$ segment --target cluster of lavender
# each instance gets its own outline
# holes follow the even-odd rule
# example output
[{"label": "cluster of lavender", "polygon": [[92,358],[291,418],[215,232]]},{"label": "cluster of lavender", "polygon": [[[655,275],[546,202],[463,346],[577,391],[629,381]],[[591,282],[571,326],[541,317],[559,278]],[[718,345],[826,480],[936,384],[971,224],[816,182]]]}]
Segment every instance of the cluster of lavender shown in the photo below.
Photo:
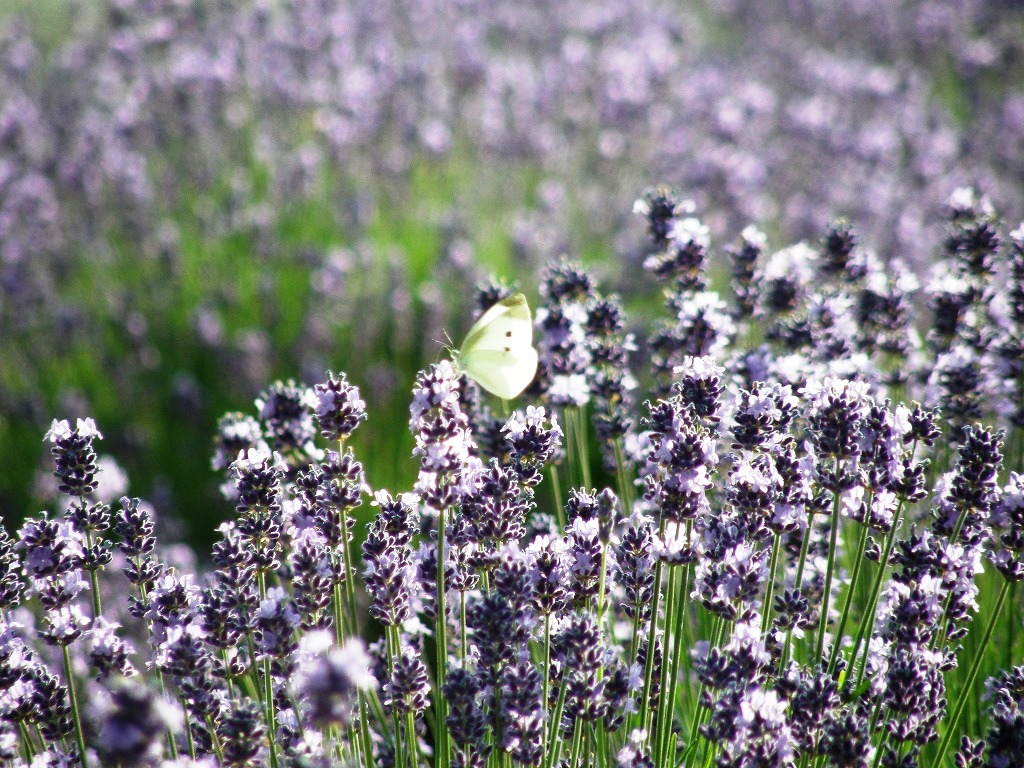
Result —
[{"label": "cluster of lavender", "polygon": [[[104,371],[116,399],[148,375],[175,376],[173,410],[204,422],[203,403],[225,401],[217,373],[201,377],[181,362],[187,349],[255,392],[269,380],[276,361],[290,356],[307,379],[320,375],[343,339],[346,359],[379,391],[400,392],[405,372],[380,371],[382,348],[415,355],[448,324],[447,279],[423,291],[405,257],[411,244],[378,241],[395,209],[421,230],[443,230],[444,253],[437,271],[466,287],[476,281],[469,237],[481,219],[514,244],[528,271],[569,245],[611,244],[625,232],[626,204],[648,177],[665,178],[695,192],[716,237],[749,220],[772,221],[787,240],[815,236],[835,210],[865,225],[867,242],[924,264],[942,190],[976,179],[1008,203],[1021,197],[1024,98],[1019,82],[1022,14],[1016,3],[958,2],[759,3],[691,3],[603,0],[516,3],[305,0],[283,3],[231,0],[208,6],[176,0],[57,0],[62,22],[9,9],[0,18],[0,331],[21,354],[7,354],[0,370],[0,403],[23,424],[44,425],[57,395],[51,383],[63,362],[41,350],[102,349],[125,362]],[[439,167],[452,188],[425,202],[406,180]],[[283,338],[268,334],[260,321],[282,315],[296,331]],[[84,412],[95,413],[106,398],[86,390]],[[427,328],[410,319],[423,308]]]},{"label": "cluster of lavender", "polygon": [[[483,405],[476,385],[444,361],[417,375],[409,416],[419,470],[410,492],[372,491],[348,442],[367,414],[360,391],[342,374],[313,386],[278,382],[259,395],[256,416],[231,412],[220,421],[213,465],[228,476],[222,491],[236,509],[213,548],[211,569],[200,569],[189,552],[157,545],[150,505],[126,496],[112,509],[95,497],[101,478],[93,420],[55,421],[48,435],[63,512],[29,518],[15,537],[0,529],[0,760],[18,768],[69,766],[503,768],[657,767],[1009,768],[1022,760],[1024,690],[1017,582],[1024,578],[1024,477],[1024,377],[1024,227],[1005,237],[990,203],[967,189],[948,199],[947,235],[922,298],[908,270],[864,251],[849,223],[836,221],[821,240],[768,252],[766,237],[751,227],[724,253],[732,264],[728,297],[709,290],[710,235],[693,205],[658,187],[636,203],[652,235],[646,269],[663,287],[668,317],[648,333],[630,327],[621,308],[580,265],[559,259],[545,270],[536,319],[541,368],[523,409],[501,417]],[[494,282],[477,293],[482,309],[511,290]],[[913,307],[929,305],[933,324],[917,329]]]}]

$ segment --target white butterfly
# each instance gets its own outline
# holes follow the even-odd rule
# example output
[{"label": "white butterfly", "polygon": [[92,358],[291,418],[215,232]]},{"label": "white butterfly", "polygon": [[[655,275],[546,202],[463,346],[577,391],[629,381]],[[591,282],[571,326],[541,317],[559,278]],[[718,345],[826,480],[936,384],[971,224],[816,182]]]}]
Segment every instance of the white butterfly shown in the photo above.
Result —
[{"label": "white butterfly", "polygon": [[502,300],[490,307],[471,328],[459,350],[452,353],[457,367],[489,392],[504,400],[514,399],[533,381],[538,365],[538,355],[532,344],[532,317],[524,294],[517,293]]}]

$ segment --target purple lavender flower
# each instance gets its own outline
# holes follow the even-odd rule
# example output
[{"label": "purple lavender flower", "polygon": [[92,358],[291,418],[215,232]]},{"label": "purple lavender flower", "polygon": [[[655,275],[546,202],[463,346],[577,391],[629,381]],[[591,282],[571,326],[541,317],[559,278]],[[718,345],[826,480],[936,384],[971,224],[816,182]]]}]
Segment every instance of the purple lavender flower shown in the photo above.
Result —
[{"label": "purple lavender flower", "polygon": [[8,611],[16,607],[20,604],[25,588],[25,583],[21,573],[21,564],[16,551],[17,543],[8,533],[4,527],[0,524],[0,610]]},{"label": "purple lavender flower", "polygon": [[767,242],[766,235],[751,224],[742,230],[739,244],[725,248],[730,259],[731,267],[731,286],[736,302],[735,314],[738,321],[750,319],[754,314],[756,299],[761,289],[760,261],[763,255]]},{"label": "purple lavender flower", "polygon": [[1024,476],[1011,471],[1008,483],[1001,490],[992,512],[992,531],[994,540],[987,554],[995,567],[1007,580],[1014,581],[1024,580]]},{"label": "purple lavender flower", "polygon": [[524,766],[534,766],[539,764],[543,756],[543,732],[546,716],[541,698],[541,674],[529,658],[521,658],[503,669],[501,677],[501,716],[502,748],[511,754],[513,760]]},{"label": "purple lavender flower", "polygon": [[214,470],[221,471],[227,470],[238,457],[252,449],[269,450],[264,440],[262,428],[257,420],[243,413],[233,412],[224,415],[218,420],[214,454],[211,460],[211,465]]},{"label": "purple lavender flower", "polygon": [[462,668],[453,668],[448,671],[443,692],[448,703],[448,714],[445,721],[453,742],[464,751],[467,759],[472,755],[486,756],[490,749],[487,739],[487,721],[482,704],[483,683],[478,676]]},{"label": "purple lavender flower", "polygon": [[512,464],[518,474],[520,483],[529,488],[533,488],[540,483],[544,466],[560,458],[562,453],[561,444],[563,433],[553,412],[548,419],[545,408],[531,405],[526,407],[525,412],[514,411],[501,429],[505,443],[508,447]]},{"label": "purple lavender flower", "polygon": [[98,472],[97,457],[92,442],[103,438],[92,418],[78,419],[75,429],[72,430],[68,422],[54,420],[44,439],[52,444],[51,452],[54,458],[56,466],[54,473],[59,482],[59,490],[71,496],[85,498],[96,490],[98,483],[96,477]]},{"label": "purple lavender flower", "polygon": [[94,702],[94,718],[97,724],[95,747],[102,760],[111,764],[130,766],[153,766],[161,756],[166,732],[180,724],[175,717],[176,713],[160,700],[152,691],[137,683],[123,681],[102,690],[100,698]]},{"label": "purple lavender flower", "polygon": [[452,507],[461,502],[463,473],[470,467],[475,448],[469,429],[469,423],[459,404],[459,386],[456,371],[448,361],[443,361],[425,373],[421,373],[414,384],[410,426],[416,440],[414,455],[420,456],[420,471],[415,490],[427,505],[435,511]]},{"label": "purple lavender flower", "polygon": [[417,717],[427,708],[430,690],[427,680],[427,672],[422,660],[409,648],[404,648],[394,661],[394,670],[390,678],[382,687],[385,711],[402,715],[410,713]]},{"label": "purple lavender flower", "polygon": [[343,372],[337,377],[328,371],[328,381],[315,385],[314,390],[317,400],[315,411],[317,421],[324,439],[334,442],[342,442],[349,437],[362,420],[366,420],[366,403],[361,399],[358,388],[348,382]]},{"label": "purple lavender flower", "polygon": [[411,547],[413,509],[406,498],[393,499],[384,492],[379,492],[375,501],[382,511],[370,525],[363,546],[363,576],[367,591],[371,599],[370,614],[387,626],[399,626],[410,617],[415,583],[413,558]]},{"label": "purple lavender flower", "polygon": [[369,671],[371,661],[361,640],[350,638],[343,647],[334,646],[332,632],[314,631],[304,635],[299,647],[299,662],[291,681],[291,687],[296,697],[307,705],[310,721],[318,727],[333,725],[345,726],[352,722],[358,692],[376,687],[376,681]]},{"label": "purple lavender flower", "polygon": [[992,703],[991,710],[992,723],[986,736],[984,745],[987,758],[985,765],[994,768],[1008,768],[1024,760],[1024,715],[1021,710],[1021,702],[1024,698],[1024,668],[1019,666],[1002,672],[985,683]]},{"label": "purple lavender flower", "polygon": [[256,398],[256,406],[259,411],[271,449],[282,454],[287,460],[299,462],[299,458],[316,458],[316,450],[313,442],[316,434],[314,423],[319,404],[318,398],[312,389],[292,381],[275,383]]}]

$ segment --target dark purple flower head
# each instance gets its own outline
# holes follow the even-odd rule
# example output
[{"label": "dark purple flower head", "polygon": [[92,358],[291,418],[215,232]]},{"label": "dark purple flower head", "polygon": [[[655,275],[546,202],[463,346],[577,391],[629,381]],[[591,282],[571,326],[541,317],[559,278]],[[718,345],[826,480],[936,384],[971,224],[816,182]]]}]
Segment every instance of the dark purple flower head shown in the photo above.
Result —
[{"label": "dark purple flower head", "polygon": [[257,398],[256,403],[271,448],[289,458],[299,456],[308,458],[316,456],[314,441],[316,435],[315,416],[318,406],[318,398],[312,389],[292,381],[274,383]]},{"label": "dark purple flower head", "polygon": [[218,734],[221,741],[224,760],[230,766],[252,766],[256,764],[257,757],[265,747],[264,742],[266,731],[259,703],[250,699],[233,700],[230,709],[218,724]]},{"label": "dark purple flower head", "polygon": [[543,739],[544,723],[547,717],[542,701],[541,674],[528,657],[519,659],[504,668],[500,679],[501,693],[502,748],[509,753],[516,762],[526,766],[539,765],[544,752]]},{"label": "dark purple flower head", "polygon": [[160,759],[168,731],[176,730],[180,725],[180,716],[149,689],[139,683],[121,678],[102,690],[100,697],[93,702],[93,719],[96,724],[96,733],[94,745],[103,762],[111,765],[134,766],[145,766],[154,764]]},{"label": "dark purple flower head", "polygon": [[359,691],[376,687],[376,682],[370,672],[371,661],[360,639],[351,639],[340,647],[333,644],[333,632],[315,631],[304,635],[298,652],[299,658],[298,666],[291,682],[292,691],[297,698],[307,704],[310,719],[318,728],[332,725],[347,726],[353,719]]},{"label": "dark purple flower head", "polygon": [[386,712],[394,712],[400,716],[410,712],[416,717],[428,707],[430,689],[424,664],[411,648],[405,647],[394,661],[394,669],[390,679],[383,686],[383,704]]},{"label": "dark purple flower head", "polygon": [[16,552],[16,540],[9,535],[4,527],[0,524],[0,611],[8,611],[16,607],[20,604],[25,587],[25,583],[22,576],[20,560]]},{"label": "dark purple flower head", "polygon": [[489,751],[487,721],[482,705],[483,695],[483,684],[478,676],[461,667],[448,670],[443,690],[448,708],[448,714],[446,720],[450,736],[455,743],[473,752],[486,755]]},{"label": "dark purple flower head", "polygon": [[560,259],[552,262],[547,265],[543,274],[540,289],[541,295],[556,304],[572,303],[585,304],[594,295],[595,287],[593,278],[585,269],[582,264],[564,259]]},{"label": "dark purple flower head", "polygon": [[254,449],[268,450],[263,437],[262,429],[258,421],[252,417],[239,412],[224,414],[218,421],[214,455],[211,459],[211,465],[214,470],[221,471],[228,469],[241,453]]},{"label": "dark purple flower head", "polygon": [[963,188],[955,191],[947,201],[949,222],[945,247],[946,252],[955,260],[961,274],[976,280],[986,280],[992,277],[995,271],[995,261],[1001,240],[996,229],[997,217],[990,201],[986,196],[977,197],[974,190]]},{"label": "dark purple flower head", "polygon": [[822,240],[821,257],[818,266],[819,274],[829,280],[850,283],[855,283],[863,278],[866,274],[864,258],[856,250],[858,243],[858,236],[848,221],[841,219],[830,224]]},{"label": "dark purple flower head", "polygon": [[651,521],[643,515],[635,514],[624,523],[625,527],[616,550],[616,572],[617,580],[624,590],[626,599],[622,607],[627,616],[636,617],[645,621],[650,617],[651,603],[655,581],[655,532]]},{"label": "dark purple flower head", "polygon": [[818,478],[824,487],[834,491],[848,489],[857,483],[860,454],[859,435],[862,422],[866,416],[872,403],[866,383],[828,376],[820,380],[810,379],[802,390],[808,404],[807,414],[808,432],[816,454]]},{"label": "dark purple flower head", "polygon": [[587,521],[593,520],[597,522],[602,542],[606,545],[610,541],[612,531],[618,523],[618,500],[614,492],[607,488],[603,489],[600,493],[579,488],[574,488],[570,490],[565,507],[567,523],[571,526],[577,518]]},{"label": "dark purple flower head", "polygon": [[792,389],[787,385],[773,384],[757,381],[750,390],[741,389],[734,405],[732,417],[733,422],[732,433],[734,441],[733,447],[747,450],[764,449],[774,436],[785,433],[798,412],[799,401],[792,393]]},{"label": "dark purple flower head", "polygon": [[38,518],[26,520],[19,532],[15,549],[25,551],[25,572],[32,580],[48,576],[65,574],[81,566],[84,551],[83,536],[68,520],[52,519],[44,512]]},{"label": "dark purple flower head", "polygon": [[990,710],[991,724],[985,738],[987,757],[986,765],[995,768],[1008,768],[1012,766],[1024,764],[1024,667],[1019,666],[1003,671],[986,681],[987,698],[992,702]]},{"label": "dark purple flower head", "polygon": [[644,261],[644,268],[653,274],[656,279],[668,286],[668,290],[674,294],[687,295],[698,294],[706,288],[707,283],[705,273],[710,240],[710,229],[693,215],[675,217],[673,221],[663,248]]},{"label": "dark purple flower head", "polygon": [[761,287],[760,263],[767,243],[767,238],[763,232],[751,225],[743,229],[738,245],[726,247],[726,253],[729,258],[731,266],[732,288],[736,301],[735,315],[738,320],[750,319],[755,312],[757,297]]},{"label": "dark purple flower head", "polygon": [[510,454],[511,461],[522,484],[531,488],[539,484],[542,478],[542,471],[547,464],[560,458],[562,451],[562,442],[563,433],[553,412],[549,419],[544,407],[526,406],[525,413],[515,410],[501,429],[505,443]]},{"label": "dark purple flower head", "polygon": [[988,555],[994,566],[1006,578],[1012,581],[1024,580],[1024,476],[1011,471],[1008,483],[1000,491],[998,500],[993,507],[991,519],[994,539],[989,550]]},{"label": "dark purple flower head", "polygon": [[677,218],[692,210],[693,202],[681,200],[676,191],[666,186],[659,186],[645,191],[642,197],[636,200],[633,207],[633,213],[646,218],[650,237],[655,248],[660,251],[667,246],[673,226]]},{"label": "dark purple flower head", "polygon": [[540,615],[549,616],[561,612],[568,603],[571,596],[569,588],[572,560],[567,543],[562,538],[549,535],[541,535],[534,539],[529,546],[528,552],[532,555],[534,564],[533,594],[534,608]]},{"label": "dark purple flower head", "polygon": [[359,389],[348,382],[345,374],[341,373],[337,377],[329,371],[327,381],[315,385],[314,392],[316,399],[316,419],[324,439],[333,442],[340,442],[346,440],[360,423],[366,419],[366,404],[360,397]]},{"label": "dark purple flower head", "polygon": [[93,447],[93,441],[103,438],[92,418],[77,420],[76,428],[72,429],[67,421],[54,420],[44,439],[52,444],[51,450],[56,466],[54,473],[59,482],[59,490],[69,496],[84,497],[90,495],[98,486],[97,477],[98,469],[96,452]]}]

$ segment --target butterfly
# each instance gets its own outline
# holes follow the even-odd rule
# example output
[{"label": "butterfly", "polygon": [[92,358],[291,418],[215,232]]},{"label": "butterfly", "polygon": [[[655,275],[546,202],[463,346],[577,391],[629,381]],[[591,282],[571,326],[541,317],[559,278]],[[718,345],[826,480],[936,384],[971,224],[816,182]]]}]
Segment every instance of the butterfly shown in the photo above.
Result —
[{"label": "butterfly", "polygon": [[516,293],[494,304],[476,321],[465,338],[460,350],[452,352],[456,367],[489,392],[504,400],[514,399],[533,381],[538,365],[538,355],[532,344],[532,317],[524,294]]}]

